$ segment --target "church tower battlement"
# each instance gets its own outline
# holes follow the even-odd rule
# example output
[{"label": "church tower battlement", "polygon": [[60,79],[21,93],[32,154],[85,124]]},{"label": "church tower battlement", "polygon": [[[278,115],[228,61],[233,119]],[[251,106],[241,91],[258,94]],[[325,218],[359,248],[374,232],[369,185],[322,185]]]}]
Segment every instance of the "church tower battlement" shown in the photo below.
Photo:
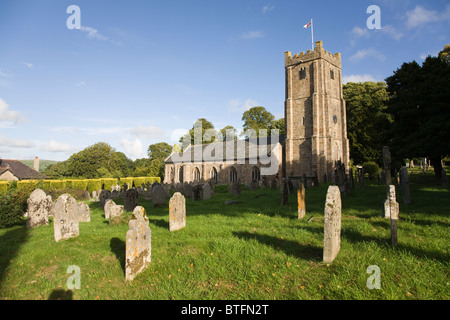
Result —
[{"label": "church tower battlement", "polygon": [[346,111],[342,88],[341,59],[340,53],[332,54],[324,49],[321,41],[317,41],[313,51],[302,52],[293,56],[289,51],[285,52],[285,123],[286,133],[283,175],[289,177],[299,177],[305,174],[309,177],[317,176],[319,182],[329,180],[339,160],[349,169],[349,144],[347,136]]}]

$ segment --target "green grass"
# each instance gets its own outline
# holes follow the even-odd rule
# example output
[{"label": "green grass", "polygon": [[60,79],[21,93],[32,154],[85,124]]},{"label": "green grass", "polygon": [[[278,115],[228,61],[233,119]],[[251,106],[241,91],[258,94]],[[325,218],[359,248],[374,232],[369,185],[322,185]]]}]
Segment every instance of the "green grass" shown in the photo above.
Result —
[{"label": "green grass", "polygon": [[[174,232],[169,232],[168,207],[153,208],[151,202],[140,199],[140,204],[146,208],[152,232],[151,265],[131,282],[127,282],[124,275],[125,237],[128,227],[126,218],[121,224],[109,225],[97,203],[91,203],[91,223],[80,223],[80,236],[54,243],[52,223],[28,231],[23,225],[0,230],[0,299],[47,299],[51,298],[96,299],[265,299],[450,299],[449,260],[449,228],[450,190],[434,185],[434,177],[431,173],[425,176],[416,173],[410,177],[412,205],[404,205],[397,187],[397,200],[400,205],[400,217],[398,234],[399,244],[395,249],[390,243],[390,221],[381,217],[384,186],[366,181],[364,189],[357,184],[355,192],[342,198],[342,239],[340,253],[332,264],[322,263],[324,202],[328,184],[306,190],[306,217],[300,222],[297,218],[296,196],[290,196],[288,206],[280,207],[279,191],[265,190],[250,191],[244,188],[241,196],[234,197],[226,191],[226,187],[217,187],[217,193],[209,200],[195,202],[187,198],[187,228]],[[67,290],[66,282],[71,274],[65,272],[70,265],[78,265],[81,271],[81,289]],[[370,265],[378,265],[381,271],[381,289],[367,289],[366,282],[369,276],[366,271]],[[223,205],[226,199],[241,200],[239,204]]]}]

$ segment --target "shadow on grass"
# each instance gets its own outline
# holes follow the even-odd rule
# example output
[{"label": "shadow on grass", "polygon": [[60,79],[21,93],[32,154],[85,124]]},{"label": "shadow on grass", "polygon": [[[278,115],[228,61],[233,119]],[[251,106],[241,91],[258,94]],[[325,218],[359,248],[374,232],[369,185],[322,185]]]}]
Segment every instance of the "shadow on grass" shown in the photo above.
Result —
[{"label": "shadow on grass", "polygon": [[13,227],[8,231],[0,237],[0,289],[1,287],[1,283],[4,282],[4,279],[7,273],[7,269],[11,262],[20,250],[20,248],[27,240],[29,232],[29,229],[26,228],[25,224]]},{"label": "shadow on grass", "polygon": [[125,241],[122,240],[118,238],[112,238],[110,241],[110,246],[111,250],[116,256],[116,257],[120,263],[122,269],[125,276],[125,264],[126,246]]},{"label": "shadow on grass", "polygon": [[310,261],[322,261],[323,255],[323,248],[314,246],[309,244],[300,244],[296,241],[286,240],[271,236],[262,234],[258,234],[246,232],[233,232],[233,235],[243,240],[255,240],[265,245],[270,246],[276,250],[283,250],[286,254],[291,255],[297,258],[304,259]]},{"label": "shadow on grass", "polygon": [[58,289],[54,289],[56,290],[53,290],[48,298],[48,300],[73,300],[73,292],[70,290]]},{"label": "shadow on grass", "polygon": [[169,228],[169,223],[162,219],[149,219],[149,222],[157,226],[168,230]]}]

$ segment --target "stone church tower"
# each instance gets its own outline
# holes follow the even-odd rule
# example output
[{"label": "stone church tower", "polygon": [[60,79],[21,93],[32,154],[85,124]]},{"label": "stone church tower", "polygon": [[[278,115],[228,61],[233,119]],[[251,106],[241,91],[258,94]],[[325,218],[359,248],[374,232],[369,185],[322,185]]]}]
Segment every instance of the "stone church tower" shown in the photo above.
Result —
[{"label": "stone church tower", "polygon": [[286,136],[284,154],[283,177],[300,177],[305,174],[309,177],[316,177],[320,183],[329,180],[339,161],[345,165],[347,171],[349,167],[349,142],[347,136],[346,109],[343,97],[340,53],[332,54],[324,49],[321,41],[317,41],[314,51],[309,50],[305,53],[295,54],[293,58],[290,51],[285,52],[285,79],[286,83],[285,120]]}]

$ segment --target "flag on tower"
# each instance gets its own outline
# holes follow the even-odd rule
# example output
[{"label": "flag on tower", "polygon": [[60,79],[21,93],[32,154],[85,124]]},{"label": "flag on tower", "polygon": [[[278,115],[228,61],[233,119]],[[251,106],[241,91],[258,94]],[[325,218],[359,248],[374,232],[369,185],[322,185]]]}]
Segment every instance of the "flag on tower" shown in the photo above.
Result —
[{"label": "flag on tower", "polygon": [[303,26],[303,28],[307,28],[312,24],[311,20],[310,22]]}]

